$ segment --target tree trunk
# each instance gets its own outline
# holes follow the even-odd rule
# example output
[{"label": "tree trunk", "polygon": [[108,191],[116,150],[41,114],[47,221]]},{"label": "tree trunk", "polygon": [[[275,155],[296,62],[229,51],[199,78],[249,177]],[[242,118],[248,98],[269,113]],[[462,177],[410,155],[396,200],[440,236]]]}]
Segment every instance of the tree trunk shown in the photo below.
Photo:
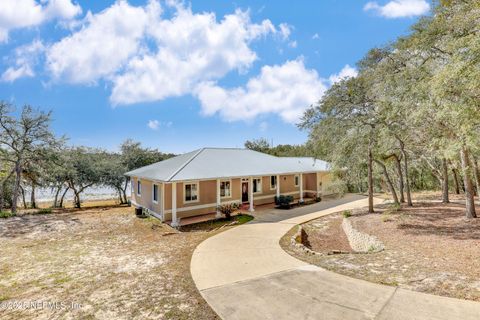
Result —
[{"label": "tree trunk", "polygon": [[404,150],[404,146],[403,142],[400,143],[401,147],[401,151],[403,156],[404,164],[405,182],[407,201],[407,205],[409,206],[413,206],[411,195],[410,184],[409,178],[408,163],[408,156],[405,149]]},{"label": "tree trunk", "polygon": [[373,203],[373,160],[371,142],[369,143],[368,152],[368,210],[369,214],[374,212]]},{"label": "tree trunk", "polygon": [[16,214],[17,212],[17,206],[18,198],[20,190],[20,186],[22,171],[21,160],[17,160],[15,164],[15,180],[12,197],[12,206],[11,210],[12,214]]},{"label": "tree trunk", "polygon": [[127,188],[129,183],[129,179],[128,177],[125,181],[124,188],[123,186],[122,192],[124,199],[124,204],[127,204],[128,202],[126,191]]},{"label": "tree trunk", "polygon": [[74,207],[79,209],[81,208],[81,204],[79,192],[78,193],[76,189],[73,189],[74,193]]},{"label": "tree trunk", "polygon": [[473,157],[473,171],[475,180],[476,190],[476,195],[480,197],[480,172],[479,172],[477,160]]},{"label": "tree trunk", "polygon": [[31,198],[30,203],[31,207],[35,209],[37,208],[36,204],[35,193],[35,186],[33,182],[31,188],[32,188],[31,193]]},{"label": "tree trunk", "polygon": [[404,193],[404,180],[401,163],[401,159],[395,154],[394,153],[394,157],[396,164],[397,171],[399,178],[399,188],[400,202],[403,203],[405,202]]},{"label": "tree trunk", "polygon": [[452,168],[453,177],[454,177],[455,188],[455,192],[458,196],[460,194],[460,190],[457,171],[455,168]]},{"label": "tree trunk", "polygon": [[5,205],[5,201],[4,194],[5,186],[7,182],[13,174],[14,172],[14,170],[12,170],[0,183],[0,212],[4,209]]},{"label": "tree trunk", "polygon": [[463,146],[461,150],[461,160],[463,172],[465,190],[466,206],[466,218],[476,218],[475,206],[473,192],[473,185],[471,179],[471,169],[469,155],[467,147]]},{"label": "tree trunk", "polygon": [[56,208],[58,207],[58,197],[62,188],[62,186],[61,184],[58,188],[57,186],[57,191],[56,189],[53,205],[53,207]]},{"label": "tree trunk", "polygon": [[128,203],[127,194],[126,196],[126,191],[124,190],[122,190],[123,200],[124,198],[123,204],[127,204]]},{"label": "tree trunk", "polygon": [[123,201],[121,188],[117,188],[118,197],[119,197],[120,204],[123,204]]},{"label": "tree trunk", "polygon": [[4,207],[4,193],[3,195],[4,189],[4,183],[2,183],[4,182],[0,183],[0,212],[2,212]]},{"label": "tree trunk", "polygon": [[91,187],[94,184],[89,184],[82,187],[78,190],[75,188],[73,184],[72,185],[72,190],[73,190],[75,195],[74,200],[75,208],[81,208],[81,203],[80,194],[87,188]]},{"label": "tree trunk", "polygon": [[67,192],[67,191],[71,188],[67,186],[62,195],[60,200],[59,207],[62,208],[63,206],[64,198]]},{"label": "tree trunk", "polygon": [[446,158],[443,158],[442,161],[442,202],[445,203],[449,203],[449,192],[448,173],[448,164]]},{"label": "tree trunk", "polygon": [[386,182],[389,188],[393,198],[393,200],[395,204],[399,204],[399,201],[394,187],[387,170],[386,166],[381,161],[377,160],[374,161],[378,164],[379,164],[382,169],[384,175],[386,180]]},{"label": "tree trunk", "polygon": [[24,209],[27,209],[28,208],[27,205],[26,201],[24,188],[21,185],[20,187],[20,191],[22,198],[23,205]]}]

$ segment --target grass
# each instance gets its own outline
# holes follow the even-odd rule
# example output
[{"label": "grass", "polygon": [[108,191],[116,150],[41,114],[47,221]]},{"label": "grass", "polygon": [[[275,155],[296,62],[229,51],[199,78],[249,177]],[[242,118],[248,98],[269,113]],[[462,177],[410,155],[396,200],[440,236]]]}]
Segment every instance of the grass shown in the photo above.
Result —
[{"label": "grass", "polygon": [[15,216],[16,215],[8,211],[0,211],[0,218],[4,219],[7,218]]},{"label": "grass", "polygon": [[52,213],[52,209],[50,208],[42,208],[38,210],[33,214],[50,214]]},{"label": "grass", "polygon": [[343,214],[342,212],[344,218],[347,218],[352,216],[352,214],[350,210],[345,210],[344,212],[343,210]]}]

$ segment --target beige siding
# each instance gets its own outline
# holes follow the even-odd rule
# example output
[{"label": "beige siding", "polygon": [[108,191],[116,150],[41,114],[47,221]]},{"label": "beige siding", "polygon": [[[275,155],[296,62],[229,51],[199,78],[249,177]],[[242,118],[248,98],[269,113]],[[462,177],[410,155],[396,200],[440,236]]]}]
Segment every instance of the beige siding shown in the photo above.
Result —
[{"label": "beige siding", "polygon": [[[204,181],[199,181],[199,200],[195,202],[185,202],[184,197],[184,184],[189,182],[176,182],[177,194],[177,217],[182,218],[215,212],[216,210],[216,180],[206,180]],[[137,178],[132,178],[133,186],[132,200],[139,205],[161,214],[161,192],[162,184],[159,183],[159,199],[158,204],[153,203],[152,194],[153,182],[148,180],[141,179],[142,187],[141,197],[136,195]],[[303,189],[305,192],[305,196],[315,196],[306,191],[316,191],[318,186],[318,191],[325,193],[332,179],[330,173],[322,173],[317,173],[303,174]],[[270,189],[270,176],[262,176],[262,191],[254,194],[254,205],[273,203],[276,193],[276,189]],[[279,175],[280,193],[294,196],[295,200],[299,198],[300,187],[294,185],[294,174],[288,175]],[[235,178],[231,180],[231,197],[221,199],[221,202],[241,201],[241,178]],[[172,184],[168,183],[164,185],[164,206],[165,210],[171,211],[172,205]],[[171,220],[171,213],[164,213],[165,220]],[[192,207],[191,211],[184,209]]]},{"label": "beige siding", "polygon": [[239,178],[234,178],[236,179],[232,179],[232,200],[238,200],[240,203],[241,201],[241,179]]},{"label": "beige siding", "polygon": [[141,196],[137,195],[137,185],[138,179],[136,178],[132,178],[134,189],[132,195],[132,200],[139,205],[143,207],[153,211],[157,213],[161,213],[161,206],[160,202],[161,198],[161,184],[157,183],[158,187],[158,203],[153,203],[153,182],[145,179],[140,179],[141,185]]},{"label": "beige siding", "polygon": [[294,181],[294,176],[296,175],[281,175],[280,178],[281,183],[280,186],[280,191],[282,194],[286,193],[290,193],[295,191],[299,191],[299,186],[297,187],[295,186]]}]

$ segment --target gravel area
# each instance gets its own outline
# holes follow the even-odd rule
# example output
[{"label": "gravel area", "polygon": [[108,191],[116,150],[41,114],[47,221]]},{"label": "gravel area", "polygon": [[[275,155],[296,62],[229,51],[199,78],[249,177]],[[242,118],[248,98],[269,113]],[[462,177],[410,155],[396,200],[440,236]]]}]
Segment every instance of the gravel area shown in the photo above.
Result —
[{"label": "gravel area", "polygon": [[[398,211],[383,207],[378,208],[376,214],[360,213],[349,218],[356,229],[375,236],[385,244],[385,250],[379,253],[323,255],[307,255],[289,245],[287,241],[288,235],[282,239],[281,244],[287,252],[302,260],[345,275],[370,281],[445,296],[480,301],[480,219],[469,220],[464,218],[464,207],[460,204],[416,203],[414,208],[403,207]],[[317,237],[331,243],[339,234],[338,227],[327,221],[336,220],[331,217],[324,217],[307,223],[307,225],[329,224],[329,228],[321,235],[317,233],[309,234],[309,239]],[[317,250],[331,249],[329,247],[316,246]],[[314,239],[309,242],[315,243]]]},{"label": "gravel area", "polygon": [[143,219],[136,218],[132,208],[123,207],[89,209],[61,214],[28,215],[0,220],[0,237],[2,252],[0,256],[0,318],[5,319],[212,319],[218,318],[198,293],[190,274],[190,261],[193,251],[198,244],[215,233],[211,232],[197,232],[179,233],[153,218]]}]

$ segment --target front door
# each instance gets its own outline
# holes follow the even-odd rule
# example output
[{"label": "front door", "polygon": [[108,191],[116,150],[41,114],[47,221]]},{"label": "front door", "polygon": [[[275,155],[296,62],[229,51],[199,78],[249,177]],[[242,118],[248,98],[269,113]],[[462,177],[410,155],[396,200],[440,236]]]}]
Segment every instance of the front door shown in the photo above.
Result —
[{"label": "front door", "polygon": [[246,202],[250,201],[248,199],[248,182],[242,182],[242,202]]}]

